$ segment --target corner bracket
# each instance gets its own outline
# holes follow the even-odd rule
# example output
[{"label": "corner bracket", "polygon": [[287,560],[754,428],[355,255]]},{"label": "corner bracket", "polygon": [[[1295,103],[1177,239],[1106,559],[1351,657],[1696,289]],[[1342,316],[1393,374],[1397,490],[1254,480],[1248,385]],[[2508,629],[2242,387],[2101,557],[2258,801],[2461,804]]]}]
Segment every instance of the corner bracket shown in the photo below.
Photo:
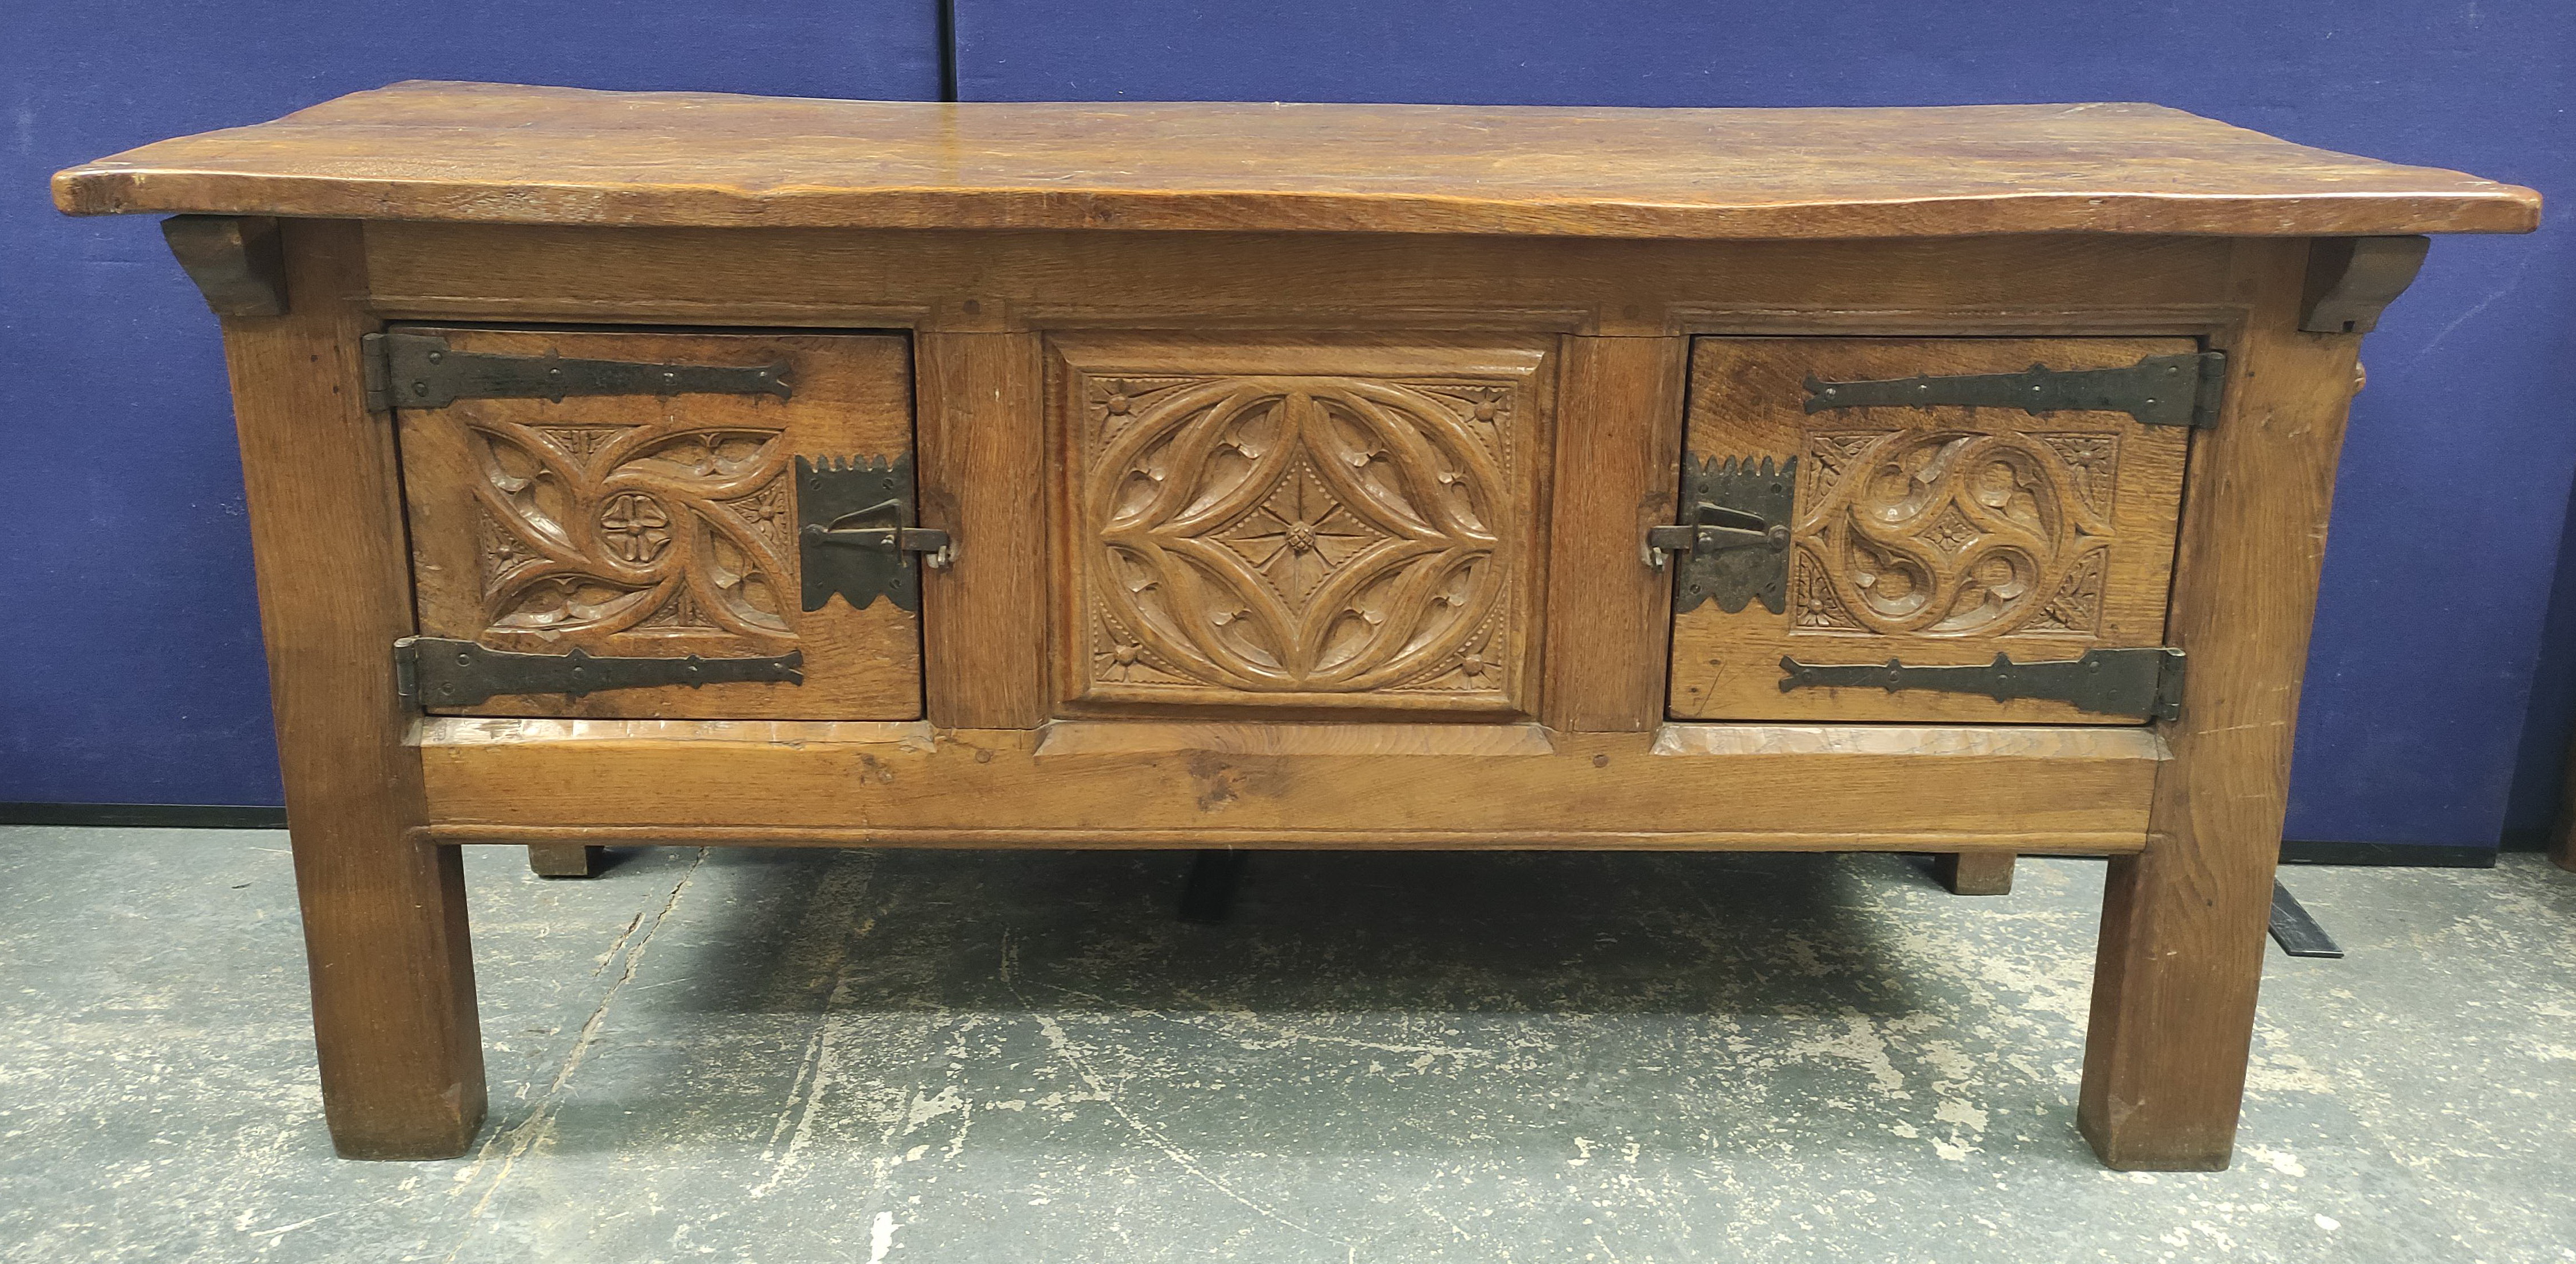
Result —
[{"label": "corner bracket", "polygon": [[219,316],[276,316],[288,312],[284,260],[277,219],[261,216],[178,215],[164,219],[160,224],[170,251],[199,289],[210,309]]},{"label": "corner bracket", "polygon": [[2302,332],[2358,334],[2372,332],[2386,306],[2405,291],[2414,279],[2430,246],[2425,235],[2316,239],[2311,244],[2300,323]]}]

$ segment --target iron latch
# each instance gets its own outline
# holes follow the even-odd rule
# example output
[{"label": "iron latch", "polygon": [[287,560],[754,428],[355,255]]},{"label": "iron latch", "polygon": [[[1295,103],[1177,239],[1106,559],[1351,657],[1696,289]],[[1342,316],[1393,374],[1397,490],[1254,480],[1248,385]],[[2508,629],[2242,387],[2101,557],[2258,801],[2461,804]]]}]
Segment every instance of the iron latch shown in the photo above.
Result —
[{"label": "iron latch", "polygon": [[442,334],[395,328],[363,338],[368,408],[379,412],[394,408],[441,408],[465,398],[536,398],[559,402],[569,396],[716,394],[769,394],[784,399],[793,397],[788,365],[743,366],[637,362],[562,357],[551,348],[542,356],[454,350]]},{"label": "iron latch", "polygon": [[1910,377],[1905,379],[1827,382],[1808,376],[1806,413],[1861,407],[1923,407],[1946,406],[2013,408],[2034,415],[2063,411],[2113,411],[2127,413],[2141,424],[2200,427],[2215,425],[2223,392],[2227,358],[2221,351],[2147,357],[2127,367],[2060,371],[2037,364],[2020,373]]},{"label": "iron latch", "polygon": [[2017,663],[2001,652],[1987,665],[1909,665],[1892,658],[1882,665],[1813,665],[1782,657],[1780,691],[1820,687],[1878,687],[1890,692],[1921,690],[1985,695],[1999,702],[2021,699],[2058,701],[2088,713],[2170,721],[2178,718],[2184,679],[2184,653],[2169,647],[2091,649],[2075,660]]},{"label": "iron latch", "polygon": [[947,532],[915,525],[915,497],[911,457],[908,453],[892,458],[796,458],[802,609],[819,611],[835,592],[854,609],[864,609],[882,595],[902,610],[918,611],[920,598],[917,558],[935,568],[945,566],[953,555]]},{"label": "iron latch", "polygon": [[707,658],[693,654],[682,657],[602,657],[575,648],[559,655],[497,651],[470,640],[406,636],[393,644],[399,695],[417,708],[474,706],[499,695],[560,694],[575,697],[606,690],[684,685],[694,688],[711,683],[750,682],[803,683],[801,650],[775,657]]},{"label": "iron latch", "polygon": [[1648,563],[1660,568],[1669,554],[1683,555],[1676,572],[1675,610],[1682,613],[1712,599],[1727,613],[1739,612],[1756,599],[1774,614],[1785,612],[1786,577],[1797,459],[1714,458],[1698,461],[1684,458],[1683,523],[1650,528],[1646,541]]}]

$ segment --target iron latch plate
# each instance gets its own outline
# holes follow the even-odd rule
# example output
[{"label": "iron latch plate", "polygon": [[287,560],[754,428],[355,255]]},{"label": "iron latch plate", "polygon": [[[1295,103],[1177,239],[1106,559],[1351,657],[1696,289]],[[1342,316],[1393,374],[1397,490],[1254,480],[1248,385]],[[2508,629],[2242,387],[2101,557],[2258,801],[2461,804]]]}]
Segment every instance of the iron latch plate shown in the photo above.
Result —
[{"label": "iron latch plate", "polygon": [[2215,425],[2222,397],[2226,368],[2225,352],[2204,352],[2145,357],[2133,365],[2115,368],[2059,371],[2037,364],[2020,373],[1908,377],[1903,379],[1827,382],[1807,377],[1806,413],[1849,408],[1962,406],[2018,409],[2033,415],[2064,411],[2113,411],[2127,413],[2141,424],[2200,427]]},{"label": "iron latch plate", "polygon": [[2058,701],[2090,714],[2164,720],[2178,719],[2184,678],[2184,653],[2169,647],[2093,649],[2074,660],[2015,663],[2003,652],[1987,665],[1909,665],[1892,658],[1882,665],[1811,665],[1783,656],[1781,692],[1818,687],[1878,687],[1890,692],[1921,690],[1985,695],[1999,702],[2021,699]]},{"label": "iron latch plate", "polygon": [[1732,457],[1697,460],[1685,456],[1682,524],[1650,528],[1647,539],[1650,560],[1659,565],[1665,555],[1677,555],[1675,613],[1686,612],[1712,600],[1724,611],[1735,614],[1757,599],[1770,613],[1785,613],[1786,580],[1797,457],[1776,462],[1771,458]]},{"label": "iron latch plate", "polygon": [[864,609],[882,596],[905,611],[918,611],[920,602],[919,560],[938,568],[948,562],[951,542],[947,532],[916,527],[912,458],[909,452],[895,457],[795,459],[803,610],[820,610],[836,592],[854,609]]},{"label": "iron latch plate", "polygon": [[418,708],[475,706],[497,696],[559,694],[576,697],[606,690],[738,682],[803,683],[801,650],[775,657],[707,658],[694,654],[683,657],[602,657],[575,648],[561,655],[498,651],[469,640],[409,636],[394,643],[398,693]]},{"label": "iron latch plate", "polygon": [[444,407],[465,398],[536,398],[559,402],[569,396],[716,394],[767,394],[791,399],[793,388],[786,363],[746,366],[638,362],[563,357],[552,349],[539,356],[453,350],[444,335],[396,328],[364,337],[370,410]]}]

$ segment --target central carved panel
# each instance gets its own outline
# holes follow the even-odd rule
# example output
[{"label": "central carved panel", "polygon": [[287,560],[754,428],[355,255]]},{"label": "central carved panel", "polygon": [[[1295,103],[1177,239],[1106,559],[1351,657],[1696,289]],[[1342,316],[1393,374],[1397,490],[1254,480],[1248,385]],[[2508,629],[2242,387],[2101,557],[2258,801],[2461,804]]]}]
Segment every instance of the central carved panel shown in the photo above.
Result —
[{"label": "central carved panel", "polygon": [[1525,648],[1532,433],[1524,382],[1466,377],[1250,374],[1221,376],[1107,376],[1083,379],[1073,400],[1083,457],[1076,498],[1081,641],[1070,655],[1079,700],[1360,704],[1493,710],[1514,707]]}]

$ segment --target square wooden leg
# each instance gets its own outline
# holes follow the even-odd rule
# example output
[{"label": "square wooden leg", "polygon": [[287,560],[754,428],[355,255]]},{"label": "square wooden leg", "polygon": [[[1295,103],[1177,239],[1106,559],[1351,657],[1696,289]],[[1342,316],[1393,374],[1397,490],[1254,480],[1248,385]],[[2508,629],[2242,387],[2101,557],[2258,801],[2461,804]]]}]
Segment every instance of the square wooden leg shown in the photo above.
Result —
[{"label": "square wooden leg", "polygon": [[1206,924],[1220,923],[1225,920],[1230,910],[1246,855],[1244,851],[1232,849],[1212,849],[1195,852],[1178,913],[1183,920]]},{"label": "square wooden leg", "polygon": [[2306,251],[2294,243],[2241,246],[2240,263],[2252,304],[2222,418],[2194,444],[2168,631],[2189,662],[2179,720],[2160,727],[2172,754],[2158,775],[2143,853],[2115,858],[2109,865],[2079,1108],[2079,1126],[2106,1164],[2121,1169],[2216,1170],[2228,1166],[2242,1098],[2288,784],[2292,736],[2333,484],[2333,464],[2354,383],[2355,337],[2298,333],[2295,301]]},{"label": "square wooden leg", "polygon": [[1940,852],[1933,857],[1933,872],[1936,879],[1954,895],[2000,896],[2011,893],[2017,853],[1996,851]]},{"label": "square wooden leg", "polygon": [[240,436],[296,877],[306,939],[324,1110],[338,1152],[351,1158],[438,1159],[463,1153],[484,1118],[485,1094],[459,849],[414,842],[408,833],[426,818],[418,752],[404,743],[410,712],[396,693],[390,646],[413,627],[391,428],[363,408],[360,338],[368,331],[360,230],[355,223],[295,219],[280,226],[286,264],[284,313],[226,316],[224,326]]},{"label": "square wooden leg", "polygon": [[545,877],[591,877],[599,870],[605,848],[578,844],[534,844],[527,847],[529,867],[532,873]]},{"label": "square wooden leg", "polygon": [[2110,864],[2079,1108],[2079,1127],[2107,1166],[2127,1170],[2220,1170],[2229,1166],[2255,1017],[2268,899],[2257,902],[2181,858],[2150,853],[2116,858]]},{"label": "square wooden leg", "polygon": [[413,844],[392,836],[354,847],[352,837],[329,837],[309,842],[301,826],[294,831],[298,883],[303,909],[324,1110],[337,1152],[356,1159],[435,1159],[459,1156],[469,1147],[484,1118],[486,1099],[459,847]]}]

